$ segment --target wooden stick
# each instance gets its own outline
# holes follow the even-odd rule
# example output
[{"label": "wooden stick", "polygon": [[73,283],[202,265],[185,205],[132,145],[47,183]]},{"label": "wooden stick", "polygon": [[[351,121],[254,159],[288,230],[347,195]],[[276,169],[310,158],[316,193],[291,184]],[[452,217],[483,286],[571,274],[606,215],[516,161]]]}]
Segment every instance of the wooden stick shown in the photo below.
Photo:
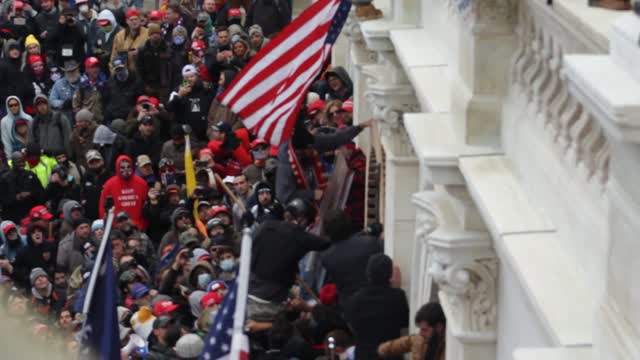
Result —
[{"label": "wooden stick", "polygon": [[215,173],[214,174],[215,178],[221,185],[226,194],[231,198],[233,202],[237,204],[242,212],[244,214],[247,210],[244,205],[235,195],[222,180],[219,174]]}]

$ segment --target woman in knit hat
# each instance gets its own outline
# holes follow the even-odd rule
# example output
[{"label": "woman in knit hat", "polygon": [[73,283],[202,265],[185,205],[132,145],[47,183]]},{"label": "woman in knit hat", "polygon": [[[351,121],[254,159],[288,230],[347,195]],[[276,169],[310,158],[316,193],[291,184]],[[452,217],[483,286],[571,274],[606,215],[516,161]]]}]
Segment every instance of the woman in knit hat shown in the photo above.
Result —
[{"label": "woman in knit hat", "polygon": [[251,59],[255,55],[255,51],[251,47],[247,39],[241,34],[237,34],[232,37],[232,48],[233,56],[231,60],[231,64],[241,70]]},{"label": "woman in knit hat", "polygon": [[177,88],[181,83],[183,79],[181,73],[184,66],[189,63],[190,40],[187,29],[179,24],[173,29],[170,47],[171,47],[171,56],[169,60],[170,76],[169,84],[171,89]]}]

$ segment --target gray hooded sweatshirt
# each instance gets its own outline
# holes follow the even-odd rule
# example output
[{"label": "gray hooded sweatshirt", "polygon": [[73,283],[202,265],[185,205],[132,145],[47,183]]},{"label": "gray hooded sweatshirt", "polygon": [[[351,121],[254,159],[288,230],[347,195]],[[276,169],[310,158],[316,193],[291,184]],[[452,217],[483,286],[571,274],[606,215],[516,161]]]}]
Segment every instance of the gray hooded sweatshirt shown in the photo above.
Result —
[{"label": "gray hooded sweatshirt", "polygon": [[[27,123],[27,127],[32,128],[32,117],[24,112],[22,103],[18,97],[14,96],[8,96],[5,103],[7,115],[0,120],[0,130],[3,148],[6,155],[10,157],[13,152],[21,150],[19,146],[15,130],[15,122],[20,119],[24,119]],[[12,100],[16,100],[19,104],[19,113],[14,115],[9,108],[9,102]]]}]

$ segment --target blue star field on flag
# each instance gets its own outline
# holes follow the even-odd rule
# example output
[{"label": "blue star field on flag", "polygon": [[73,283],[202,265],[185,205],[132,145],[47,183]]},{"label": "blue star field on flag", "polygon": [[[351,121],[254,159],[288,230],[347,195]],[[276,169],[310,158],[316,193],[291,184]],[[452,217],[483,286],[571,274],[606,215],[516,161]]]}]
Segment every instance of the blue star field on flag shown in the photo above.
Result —
[{"label": "blue star field on flag", "polygon": [[234,316],[237,292],[237,281],[234,281],[225,296],[212,324],[205,341],[205,346],[199,359],[206,360],[214,360],[222,358],[230,354],[233,331]]}]

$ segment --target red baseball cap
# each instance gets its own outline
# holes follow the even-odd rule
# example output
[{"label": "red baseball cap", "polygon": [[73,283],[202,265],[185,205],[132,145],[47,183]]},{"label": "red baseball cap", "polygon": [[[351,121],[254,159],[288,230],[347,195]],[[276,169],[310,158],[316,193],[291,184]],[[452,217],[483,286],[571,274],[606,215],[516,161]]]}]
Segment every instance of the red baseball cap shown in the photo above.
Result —
[{"label": "red baseball cap", "polygon": [[214,305],[219,304],[223,301],[222,300],[219,295],[215,292],[209,292],[201,298],[200,302],[202,309],[204,309],[208,307]]},{"label": "red baseball cap", "polygon": [[323,110],[325,104],[323,100],[318,99],[313,102],[308,106],[307,113],[308,115],[312,116]]},{"label": "red baseball cap", "polygon": [[195,41],[191,44],[191,50],[195,51],[204,50],[206,47],[205,43],[203,41],[199,40]]},{"label": "red baseball cap", "polygon": [[24,9],[24,2],[20,1],[15,1],[14,4],[15,9]]},{"label": "red baseball cap", "polygon": [[111,24],[111,22],[109,20],[105,19],[100,19],[102,20],[98,20],[98,24],[101,26],[106,26]]},{"label": "red baseball cap", "polygon": [[349,99],[344,102],[343,102],[342,106],[342,110],[346,111],[350,113],[353,112],[353,101],[350,99]]},{"label": "red baseball cap", "polygon": [[32,219],[41,219],[47,221],[53,219],[54,215],[50,213],[46,207],[46,206],[43,205],[39,205],[34,207],[30,210],[29,217]]},{"label": "red baseball cap", "polygon": [[158,317],[164,315],[166,315],[170,313],[179,307],[179,305],[175,304],[171,301],[167,300],[163,300],[156,303],[153,309],[153,312],[154,316]]},{"label": "red baseball cap", "polygon": [[240,9],[238,8],[230,8],[227,13],[227,17],[229,18],[240,17],[242,16],[242,13]]},{"label": "red baseball cap", "polygon": [[211,149],[207,148],[204,148],[200,150],[198,154],[198,157],[202,157],[204,155],[208,155],[212,157],[213,157],[213,151]]},{"label": "red baseball cap", "polygon": [[136,9],[135,8],[128,10],[126,14],[126,18],[128,19],[132,17],[138,17],[140,16],[140,12]]},{"label": "red baseball cap", "polygon": [[85,67],[92,67],[98,65],[99,67],[99,60],[95,57],[92,56],[87,58],[84,63]]},{"label": "red baseball cap", "polygon": [[164,15],[163,14],[160,10],[152,10],[149,15],[149,18],[152,19],[163,19]]},{"label": "red baseball cap", "polygon": [[17,229],[15,224],[11,223],[7,224],[2,228],[3,235],[4,234],[6,235],[10,230],[15,229],[13,230]]},{"label": "red baseball cap", "polygon": [[229,215],[231,215],[231,213],[229,209],[225,206],[215,206],[211,208],[210,213],[211,217],[214,217],[221,213],[226,213]]},{"label": "red baseball cap", "polygon": [[136,103],[138,105],[144,102],[150,102],[150,97],[149,97],[146,95],[142,95],[137,98]]},{"label": "red baseball cap", "polygon": [[251,142],[251,149],[252,149],[260,145],[265,145],[269,146],[269,144],[263,139],[262,139],[258,138],[260,139],[255,139],[255,140]]},{"label": "red baseball cap", "polygon": [[150,103],[156,107],[160,106],[159,105],[159,100],[155,97],[149,97],[149,103]]}]

